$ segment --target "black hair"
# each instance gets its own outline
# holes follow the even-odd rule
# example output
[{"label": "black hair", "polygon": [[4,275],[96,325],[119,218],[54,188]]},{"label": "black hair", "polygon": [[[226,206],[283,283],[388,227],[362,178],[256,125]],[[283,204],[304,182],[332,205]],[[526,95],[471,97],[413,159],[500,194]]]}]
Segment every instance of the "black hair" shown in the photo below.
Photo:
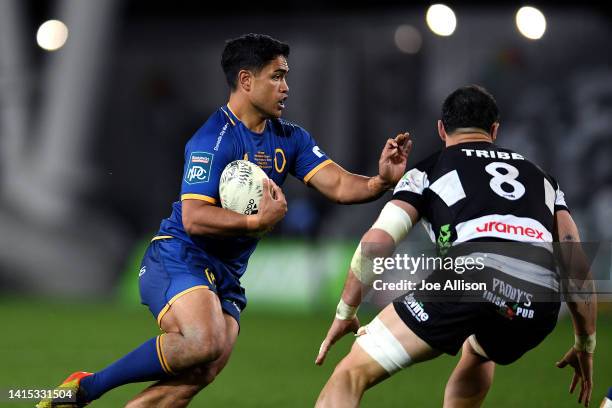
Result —
[{"label": "black hair", "polygon": [[442,121],[445,130],[449,135],[459,128],[479,128],[489,133],[494,122],[499,122],[499,111],[494,97],[483,87],[476,85],[469,85],[457,89],[447,96],[442,106]]},{"label": "black hair", "polygon": [[244,69],[253,71],[257,73],[268,63],[279,56],[283,56],[288,59],[290,49],[289,45],[264,34],[256,34],[250,33],[237,38],[226,41],[225,47],[222,54],[221,63],[228,85],[232,91],[236,89],[237,85],[237,78],[239,71]]}]

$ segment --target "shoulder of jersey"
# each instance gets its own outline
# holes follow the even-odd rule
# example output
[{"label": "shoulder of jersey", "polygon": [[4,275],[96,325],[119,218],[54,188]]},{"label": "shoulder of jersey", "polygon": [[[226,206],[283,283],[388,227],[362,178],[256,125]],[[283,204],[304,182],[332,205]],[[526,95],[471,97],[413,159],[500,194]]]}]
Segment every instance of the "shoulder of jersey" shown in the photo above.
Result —
[{"label": "shoulder of jersey", "polygon": [[212,137],[217,138],[225,136],[231,129],[234,125],[231,118],[224,113],[222,109],[218,109],[217,111],[210,116],[207,120],[197,131],[194,136],[194,139],[199,138],[207,138]]},{"label": "shoulder of jersey", "polygon": [[277,118],[271,120],[272,125],[276,133],[281,136],[290,137],[295,133],[299,131],[305,131],[302,127],[294,123],[281,118]]},{"label": "shoulder of jersey", "polygon": [[428,156],[414,165],[413,168],[417,168],[418,170],[427,172],[428,171],[432,169],[438,162],[439,161],[442,150],[439,150]]}]

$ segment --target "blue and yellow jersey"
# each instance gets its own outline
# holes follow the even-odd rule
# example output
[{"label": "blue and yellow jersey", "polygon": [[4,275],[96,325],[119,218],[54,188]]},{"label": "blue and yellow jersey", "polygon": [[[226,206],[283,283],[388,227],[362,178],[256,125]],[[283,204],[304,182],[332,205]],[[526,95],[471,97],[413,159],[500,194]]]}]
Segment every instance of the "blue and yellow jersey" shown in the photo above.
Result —
[{"label": "blue and yellow jersey", "polygon": [[[307,183],[312,176],[331,161],[319,148],[308,132],[299,126],[281,119],[266,120],[265,130],[260,134],[251,131],[235,116],[227,106],[223,106],[215,112],[187,143],[185,150],[185,160],[181,190],[181,200],[190,199],[202,200],[220,207],[219,182],[221,174],[228,163],[240,159],[248,160],[258,165],[279,186],[283,184],[288,173]],[[215,238],[200,236],[189,236],[183,228],[181,205],[181,201],[173,203],[172,216],[163,220],[157,238],[172,237],[191,242],[204,251],[216,267],[228,270],[235,276],[240,277],[246,269],[248,259],[256,247],[258,239],[249,237]]]}]

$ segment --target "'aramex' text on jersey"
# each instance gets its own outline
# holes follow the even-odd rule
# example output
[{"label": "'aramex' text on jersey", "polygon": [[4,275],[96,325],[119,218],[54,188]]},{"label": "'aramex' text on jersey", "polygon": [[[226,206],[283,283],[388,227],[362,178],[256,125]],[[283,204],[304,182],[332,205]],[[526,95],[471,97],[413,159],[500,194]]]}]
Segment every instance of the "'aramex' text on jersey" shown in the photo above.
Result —
[{"label": "'aramex' text on jersey", "polygon": [[538,230],[530,227],[525,227],[517,225],[508,224],[501,222],[490,221],[481,226],[476,227],[476,231],[481,232],[487,232],[496,231],[502,233],[525,236],[538,239],[544,241],[543,236],[544,232]]}]

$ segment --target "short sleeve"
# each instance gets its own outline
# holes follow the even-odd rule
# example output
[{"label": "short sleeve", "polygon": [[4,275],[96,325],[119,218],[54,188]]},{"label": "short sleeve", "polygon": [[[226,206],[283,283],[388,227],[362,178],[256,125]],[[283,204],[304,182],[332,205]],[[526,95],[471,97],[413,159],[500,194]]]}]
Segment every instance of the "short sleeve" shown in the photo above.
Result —
[{"label": "short sleeve", "polygon": [[405,173],[396,186],[394,190],[392,199],[404,201],[412,205],[422,216],[425,212],[425,192],[429,187],[429,178],[428,173],[431,169],[438,159],[439,153],[437,153],[418,163],[412,168]]},{"label": "short sleeve", "polygon": [[415,207],[420,214],[423,214],[424,200],[423,195],[424,191],[429,185],[428,177],[426,173],[416,168],[413,168],[405,173],[396,186],[393,193],[393,200],[400,200],[408,203]]},{"label": "short sleeve", "polygon": [[219,183],[220,177],[227,164],[233,160],[235,156],[233,140],[230,134],[220,135],[208,132],[204,129],[200,129],[187,144],[185,150],[185,160],[181,191],[181,200],[190,199],[196,199],[206,201],[212,204],[217,204],[219,201]]},{"label": "short sleeve", "polygon": [[296,140],[296,156],[295,163],[290,172],[297,178],[303,180],[304,183],[308,183],[311,178],[321,169],[332,162],[320,148],[310,134],[305,130],[297,126],[296,127],[294,133]]},{"label": "short sleeve", "polygon": [[566,202],[564,193],[560,188],[560,187],[557,181],[553,179],[553,185],[555,189],[554,202],[554,210],[555,212],[563,210],[569,211],[569,208]]}]

